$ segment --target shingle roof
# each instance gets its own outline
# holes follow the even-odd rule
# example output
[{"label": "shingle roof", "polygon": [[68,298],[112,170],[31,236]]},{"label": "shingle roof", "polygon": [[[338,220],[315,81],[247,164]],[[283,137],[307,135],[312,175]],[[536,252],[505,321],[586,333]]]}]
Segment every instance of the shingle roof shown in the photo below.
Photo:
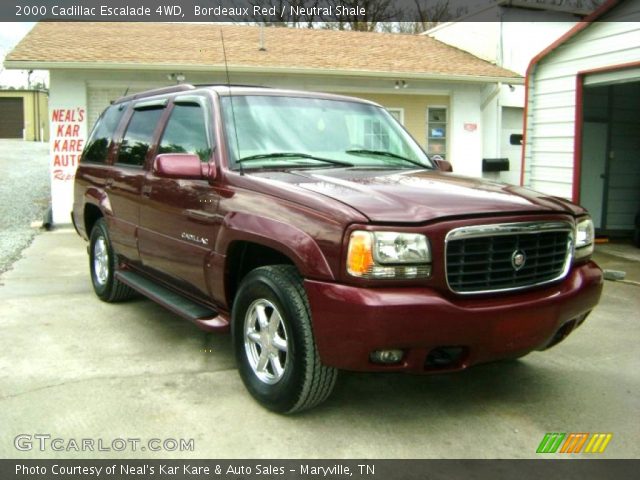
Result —
[{"label": "shingle roof", "polygon": [[502,78],[519,78],[518,74],[499,67],[427,36],[285,28],[264,28],[264,51],[260,51],[260,27],[233,25],[173,23],[41,22],[5,57],[9,67],[19,68],[19,63],[59,65],[101,63],[106,68],[127,65],[143,65],[160,67],[164,65],[181,66],[186,70],[199,67],[224,65],[220,32],[223,32],[229,67],[249,69],[325,70],[360,72]]}]

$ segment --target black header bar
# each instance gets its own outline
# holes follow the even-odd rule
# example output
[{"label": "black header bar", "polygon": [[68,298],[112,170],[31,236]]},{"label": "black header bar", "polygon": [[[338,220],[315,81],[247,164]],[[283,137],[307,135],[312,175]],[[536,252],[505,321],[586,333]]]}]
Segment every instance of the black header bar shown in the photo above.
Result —
[{"label": "black header bar", "polygon": [[464,21],[580,21],[600,4],[616,0],[591,0],[587,2],[578,0],[162,0],[158,1],[142,0],[17,0],[0,2],[0,21],[23,22],[52,21],[201,22],[255,22],[271,24],[286,23],[304,26],[326,22],[418,22],[428,26],[438,22],[453,20]]}]

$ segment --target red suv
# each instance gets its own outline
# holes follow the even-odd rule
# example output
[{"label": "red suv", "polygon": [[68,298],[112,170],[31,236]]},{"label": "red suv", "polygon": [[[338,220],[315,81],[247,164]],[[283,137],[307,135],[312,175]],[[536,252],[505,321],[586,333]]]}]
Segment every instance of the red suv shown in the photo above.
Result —
[{"label": "red suv", "polygon": [[478,363],[519,356],[555,345],[581,324],[600,299],[603,273],[592,260],[594,228],[586,210],[565,200],[517,187],[452,175],[446,161],[431,161],[406,131],[384,108],[371,102],[340,96],[252,87],[182,85],[121,98],[104,111],[90,135],[76,175],[73,224],[88,242],[93,289],[103,301],[116,302],[140,292],[207,331],[231,331],[240,374],[250,393],[268,409],[288,413],[312,407],[329,397],[339,370],[427,373],[461,370]]}]

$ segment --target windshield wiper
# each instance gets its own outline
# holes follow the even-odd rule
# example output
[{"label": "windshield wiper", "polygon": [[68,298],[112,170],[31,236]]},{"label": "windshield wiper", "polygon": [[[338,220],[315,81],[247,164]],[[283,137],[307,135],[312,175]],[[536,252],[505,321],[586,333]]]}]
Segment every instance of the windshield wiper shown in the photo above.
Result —
[{"label": "windshield wiper", "polygon": [[304,153],[290,152],[275,152],[273,153],[258,154],[240,158],[235,162],[241,163],[265,159],[276,158],[300,158],[324,162],[329,164],[347,167],[353,167],[354,164],[344,161],[319,157]]},{"label": "windshield wiper", "polygon": [[384,156],[405,161],[414,165],[424,168],[429,169],[431,167],[422,163],[400,155],[396,154],[392,152],[380,150],[360,149],[350,149],[344,153],[355,155],[375,155]]}]

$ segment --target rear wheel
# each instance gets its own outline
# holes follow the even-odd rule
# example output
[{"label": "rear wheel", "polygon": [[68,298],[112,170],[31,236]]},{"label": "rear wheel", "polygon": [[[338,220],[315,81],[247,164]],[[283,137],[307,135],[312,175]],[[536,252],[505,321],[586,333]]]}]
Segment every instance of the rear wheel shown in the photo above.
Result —
[{"label": "rear wheel", "polygon": [[232,328],[234,348],[241,378],[252,396],[265,407],[278,413],[292,413],[313,407],[325,400],[333,389],[338,371],[321,364],[313,336],[309,306],[301,279],[295,267],[287,265],[278,265],[258,268],[248,274],[242,282],[234,302],[232,317]]},{"label": "rear wheel", "polygon": [[117,256],[113,251],[109,237],[108,230],[104,218],[100,218],[96,222],[91,232],[89,253],[90,259],[90,269],[92,282],[95,293],[102,300],[108,302],[116,302],[125,300],[132,297],[135,293],[135,291],[115,278],[115,269],[117,265]]}]

